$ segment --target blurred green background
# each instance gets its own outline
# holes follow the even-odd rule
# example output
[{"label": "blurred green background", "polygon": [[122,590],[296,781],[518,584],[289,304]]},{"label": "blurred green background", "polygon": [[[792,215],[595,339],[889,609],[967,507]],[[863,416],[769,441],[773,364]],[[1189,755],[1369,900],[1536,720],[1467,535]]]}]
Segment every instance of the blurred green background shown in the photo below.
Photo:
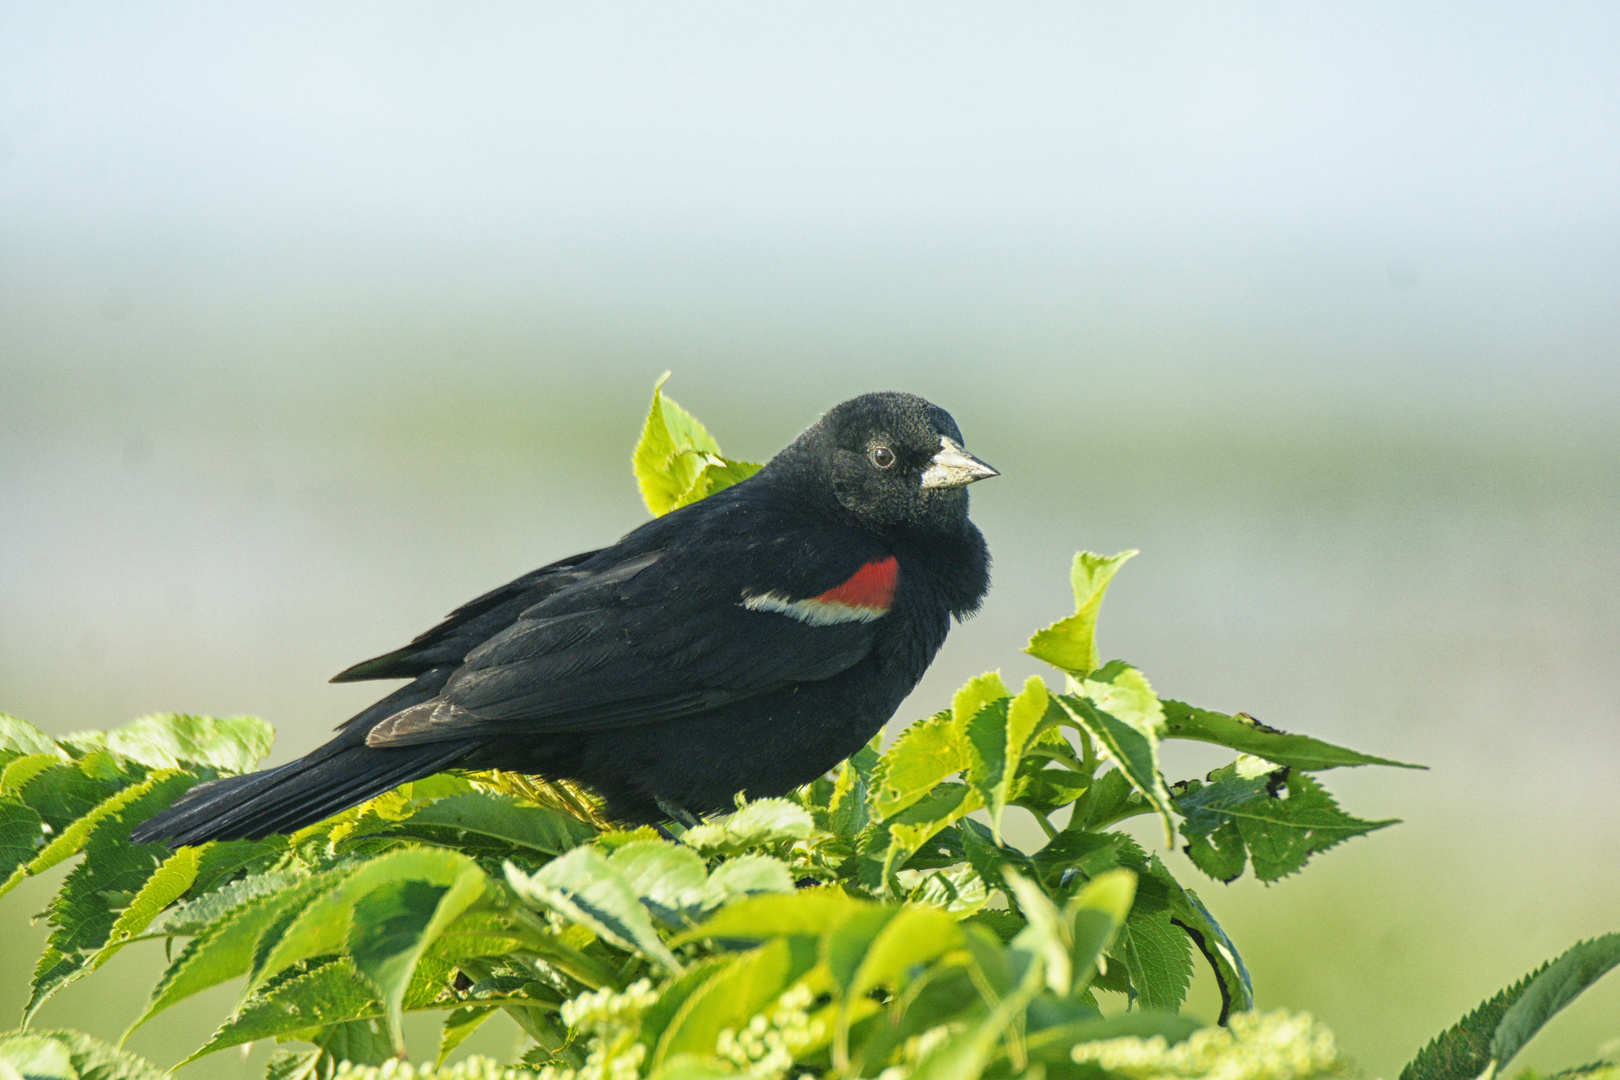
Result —
[{"label": "blurred green background", "polygon": [[[277,762],[308,750],[374,692],[324,681],[347,664],[396,646],[469,597],[546,561],[606,542],[644,519],[627,460],[657,373],[733,455],[763,460],[833,402],[875,388],[918,391],[952,410],[973,449],[1005,474],[972,496],[997,564],[986,609],[954,635],[901,718],[930,713],[971,673],[1039,669],[1017,652],[1030,630],[1069,610],[1065,568],[1075,548],[1144,550],[1116,582],[1102,619],[1103,651],[1141,665],[1161,692],[1433,768],[1430,772],[1337,772],[1325,779],[1350,812],[1406,822],[1324,855],[1295,880],[1200,889],[1247,954],[1262,1005],[1313,1010],[1372,1075],[1391,1076],[1426,1037],[1576,938],[1620,928],[1620,557],[1620,65],[1620,9],[1601,4],[1308,6],[1249,5],[656,5],[0,6],[0,706],[57,734],[162,710],[259,714],[278,726]],[[163,956],[134,948],[48,1005],[39,1021],[114,1036],[136,1014]],[[1620,984],[1612,976],[1551,1025],[1521,1060],[1544,1067],[1579,1063],[1620,1034]],[[0,900],[0,1019],[18,1016],[53,880]],[[222,992],[144,1029],[131,1046],[167,1065],[198,1045],[230,1006]],[[257,1076],[269,1047],[192,1066],[193,1076]],[[1198,775],[1220,756],[1177,747],[1171,776]],[[473,1047],[505,1054],[516,1029],[490,1027]],[[1215,991],[1201,979],[1191,1008],[1213,1017]]]}]

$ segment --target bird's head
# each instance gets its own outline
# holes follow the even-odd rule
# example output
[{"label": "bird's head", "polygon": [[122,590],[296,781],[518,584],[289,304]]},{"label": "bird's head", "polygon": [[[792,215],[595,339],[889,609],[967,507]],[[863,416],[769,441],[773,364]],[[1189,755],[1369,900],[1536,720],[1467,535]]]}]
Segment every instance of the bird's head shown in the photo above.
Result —
[{"label": "bird's head", "polygon": [[781,456],[789,459],[796,473],[836,499],[836,503],[862,523],[875,528],[959,529],[966,519],[968,506],[966,486],[999,472],[966,451],[962,434],[950,414],[917,395],[894,392],[865,393],[832,408]]}]

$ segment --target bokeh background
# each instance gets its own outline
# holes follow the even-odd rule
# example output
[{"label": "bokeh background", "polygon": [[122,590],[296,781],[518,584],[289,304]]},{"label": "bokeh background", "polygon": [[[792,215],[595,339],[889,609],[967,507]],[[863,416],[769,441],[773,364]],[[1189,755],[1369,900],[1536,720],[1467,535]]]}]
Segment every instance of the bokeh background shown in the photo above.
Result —
[{"label": "bokeh background", "polygon": [[[931,712],[971,673],[1037,671],[1017,650],[1030,630],[1066,612],[1070,553],[1139,547],[1104,609],[1103,650],[1141,665],[1161,692],[1432,767],[1432,772],[1334,772],[1327,783],[1351,812],[1406,822],[1328,853],[1294,880],[1201,888],[1248,956],[1262,1006],[1312,1009],[1372,1076],[1391,1076],[1427,1036],[1576,938],[1620,928],[1620,558],[1620,9],[1611,4],[703,4],[45,5],[0,2],[0,707],[58,734],[165,710],[262,715],[278,726],[277,762],[310,748],[373,693],[324,681],[347,664],[396,646],[465,599],[546,561],[605,542],[644,520],[627,459],[658,373],[733,455],[763,460],[830,404],[868,389],[910,388],[953,410],[973,449],[1005,473],[972,495],[997,563],[985,611],[955,634],[903,715]],[[46,1007],[40,1022],[117,1035],[163,963],[156,946],[132,950]],[[1613,976],[1551,1025],[1522,1061],[1574,1065],[1620,1034],[1620,985]],[[0,901],[0,1027],[18,1015],[53,879]],[[167,1064],[199,1044],[230,1007],[225,990],[143,1029],[131,1046]],[[269,1048],[211,1058],[183,1076],[257,1076]],[[1177,747],[1172,776],[1201,774],[1220,756]],[[505,1054],[516,1029],[490,1027],[473,1046]],[[1213,1017],[1215,992],[1200,978],[1190,1007]]]}]

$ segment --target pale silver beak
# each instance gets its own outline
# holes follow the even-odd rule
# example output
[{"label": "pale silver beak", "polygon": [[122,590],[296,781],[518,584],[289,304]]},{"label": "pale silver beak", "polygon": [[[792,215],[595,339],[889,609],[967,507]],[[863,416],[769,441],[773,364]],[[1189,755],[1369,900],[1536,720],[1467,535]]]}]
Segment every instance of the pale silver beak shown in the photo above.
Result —
[{"label": "pale silver beak", "polygon": [[961,487],[979,480],[999,475],[998,471],[966,451],[952,439],[941,436],[941,450],[931,459],[929,467],[922,473],[921,484],[922,489]]}]

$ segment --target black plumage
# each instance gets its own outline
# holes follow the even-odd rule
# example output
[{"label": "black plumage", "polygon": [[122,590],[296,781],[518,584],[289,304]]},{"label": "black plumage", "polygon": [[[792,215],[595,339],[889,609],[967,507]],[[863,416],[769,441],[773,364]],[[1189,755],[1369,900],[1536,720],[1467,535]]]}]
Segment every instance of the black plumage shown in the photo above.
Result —
[{"label": "black plumage", "polygon": [[968,516],[967,484],[996,472],[962,449],[961,433],[948,413],[911,394],[867,394],[833,408],[751,478],[639,527],[614,545],[544,566],[465,605],[406,647],[349,668],[333,681],[404,678],[411,681],[343,724],[336,738],[300,760],[263,772],[201,784],[134,832],[136,841],[165,840],[174,846],[295,830],[407,781],[448,768],[497,768],[583,782],[605,798],[608,816],[633,823],[688,818],[728,809],[739,790],[754,798],[781,794],[816,777],[859,748],[891,717],[943,644],[950,622],[976,611],[988,587],[988,548]]}]

